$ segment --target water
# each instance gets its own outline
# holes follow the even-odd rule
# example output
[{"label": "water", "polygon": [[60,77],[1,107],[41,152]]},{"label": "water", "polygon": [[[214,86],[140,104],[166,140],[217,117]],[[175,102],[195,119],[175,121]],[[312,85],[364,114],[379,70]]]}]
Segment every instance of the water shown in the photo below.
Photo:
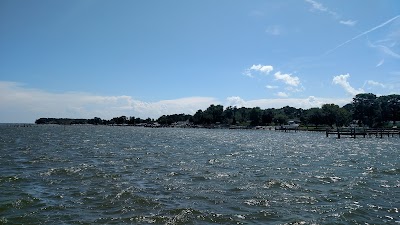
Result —
[{"label": "water", "polygon": [[326,138],[324,133],[299,132],[294,133],[254,130],[226,130],[117,127],[95,126],[54,126],[12,127],[2,125],[0,131],[0,224],[244,224],[400,224],[400,164],[399,160],[400,138],[343,138],[339,140],[332,137]]}]

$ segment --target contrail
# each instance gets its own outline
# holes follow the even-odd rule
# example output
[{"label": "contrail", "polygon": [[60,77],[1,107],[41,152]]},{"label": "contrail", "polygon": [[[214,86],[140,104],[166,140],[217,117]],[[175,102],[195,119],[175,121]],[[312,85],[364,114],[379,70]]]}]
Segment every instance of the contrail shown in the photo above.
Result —
[{"label": "contrail", "polygon": [[400,17],[400,15],[398,15],[394,17],[379,25],[373,28],[358,35],[346,41],[332,49],[326,52],[325,55],[327,55],[339,48],[358,38],[363,36],[384,26]]}]

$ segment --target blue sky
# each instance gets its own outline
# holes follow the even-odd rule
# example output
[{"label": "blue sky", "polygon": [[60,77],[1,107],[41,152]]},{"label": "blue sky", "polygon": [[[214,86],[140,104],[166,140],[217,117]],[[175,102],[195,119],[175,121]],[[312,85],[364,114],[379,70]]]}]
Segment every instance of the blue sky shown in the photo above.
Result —
[{"label": "blue sky", "polygon": [[182,113],[192,114],[198,109],[205,109],[211,104],[217,104],[267,108],[289,106],[308,108],[326,103],[345,104],[357,93],[370,92],[380,95],[400,94],[400,2],[396,0],[356,0],[352,1],[302,0],[275,0],[263,1],[215,0],[191,1],[180,0],[162,1],[106,1],[102,0],[36,1],[2,0],[0,7],[0,122],[31,122],[40,117],[66,117],[89,118],[97,116],[107,119],[120,115],[157,118],[163,114]]}]

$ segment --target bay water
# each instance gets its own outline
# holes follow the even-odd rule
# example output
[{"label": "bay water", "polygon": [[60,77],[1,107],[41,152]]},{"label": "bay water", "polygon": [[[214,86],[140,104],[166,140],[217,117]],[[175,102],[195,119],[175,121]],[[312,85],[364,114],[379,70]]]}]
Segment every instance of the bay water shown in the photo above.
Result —
[{"label": "bay water", "polygon": [[370,138],[327,138],[324,133],[300,132],[289,133],[261,130],[193,129],[92,126],[68,126],[48,125],[24,127],[0,125],[0,224],[400,224],[400,137]]}]

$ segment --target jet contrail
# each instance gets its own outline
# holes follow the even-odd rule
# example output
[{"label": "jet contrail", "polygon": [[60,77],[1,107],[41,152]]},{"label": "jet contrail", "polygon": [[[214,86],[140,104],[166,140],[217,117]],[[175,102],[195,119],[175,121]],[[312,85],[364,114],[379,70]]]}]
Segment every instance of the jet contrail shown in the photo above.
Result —
[{"label": "jet contrail", "polygon": [[326,52],[325,55],[327,55],[346,44],[352,41],[369,33],[384,26],[400,17],[400,15],[398,15],[394,17],[379,25],[373,28],[358,35],[348,40],[332,49]]}]

